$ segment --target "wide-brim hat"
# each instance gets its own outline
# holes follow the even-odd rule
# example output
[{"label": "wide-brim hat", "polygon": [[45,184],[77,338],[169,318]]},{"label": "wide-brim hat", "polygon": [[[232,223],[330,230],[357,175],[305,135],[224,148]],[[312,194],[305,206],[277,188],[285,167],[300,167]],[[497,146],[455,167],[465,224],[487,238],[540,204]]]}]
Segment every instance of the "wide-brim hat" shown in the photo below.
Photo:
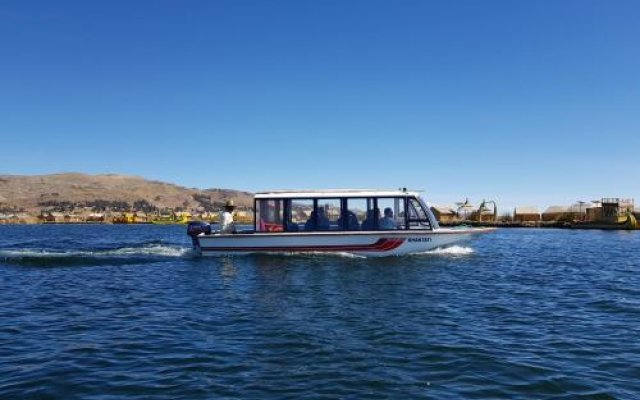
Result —
[{"label": "wide-brim hat", "polygon": [[234,201],[232,200],[227,200],[225,203],[225,207],[227,207],[234,208],[235,206]]}]

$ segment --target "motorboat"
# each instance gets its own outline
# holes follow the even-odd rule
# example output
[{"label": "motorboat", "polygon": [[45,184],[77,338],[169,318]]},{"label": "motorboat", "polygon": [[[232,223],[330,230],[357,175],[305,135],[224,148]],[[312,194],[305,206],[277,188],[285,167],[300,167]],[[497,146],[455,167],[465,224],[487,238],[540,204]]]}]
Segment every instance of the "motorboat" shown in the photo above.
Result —
[{"label": "motorboat", "polygon": [[461,242],[479,234],[489,232],[494,228],[448,228],[440,227],[430,208],[418,192],[405,189],[383,190],[340,189],[336,190],[306,190],[288,191],[282,190],[256,193],[254,197],[254,219],[252,229],[238,230],[233,233],[223,233],[213,230],[209,223],[198,221],[189,222],[187,232],[192,239],[194,251],[203,256],[288,253],[346,253],[363,256],[396,256],[423,252]]}]

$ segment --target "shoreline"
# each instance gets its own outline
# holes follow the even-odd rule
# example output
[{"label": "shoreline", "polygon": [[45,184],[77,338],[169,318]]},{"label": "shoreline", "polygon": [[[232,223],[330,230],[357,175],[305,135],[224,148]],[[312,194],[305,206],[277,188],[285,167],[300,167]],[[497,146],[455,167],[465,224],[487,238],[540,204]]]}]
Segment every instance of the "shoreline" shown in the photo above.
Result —
[{"label": "shoreline", "polygon": [[461,221],[453,223],[445,223],[439,222],[440,226],[447,227],[467,226],[478,227],[510,228],[551,229],[593,230],[640,230],[638,226],[634,227],[623,224],[612,224],[593,222],[571,222],[549,221],[543,221],[533,222],[529,221],[523,222],[488,222],[466,221]]},{"label": "shoreline", "polygon": [[[476,227],[484,227],[503,228],[508,229],[512,228],[529,229],[559,229],[582,230],[626,230],[631,231],[636,230],[640,230],[640,227],[631,227],[621,224],[613,224],[593,223],[585,222],[575,223],[551,221],[549,222],[488,222],[466,221],[459,221],[454,223],[442,222],[439,223],[441,227],[463,227],[467,226]],[[0,223],[0,226],[31,225],[81,225],[85,226],[96,225],[144,226],[186,226],[188,222],[157,223],[149,222],[121,223],[116,223],[108,221],[102,222],[93,221],[87,222],[8,222]],[[206,221],[210,223],[217,223],[214,221]],[[252,225],[251,223],[246,225]]]}]

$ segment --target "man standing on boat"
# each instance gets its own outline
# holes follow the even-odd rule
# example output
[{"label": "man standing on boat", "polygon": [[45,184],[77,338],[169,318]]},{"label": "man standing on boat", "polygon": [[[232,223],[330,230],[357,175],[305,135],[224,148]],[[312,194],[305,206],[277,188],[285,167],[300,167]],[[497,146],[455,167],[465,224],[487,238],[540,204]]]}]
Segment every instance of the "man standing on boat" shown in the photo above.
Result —
[{"label": "man standing on boat", "polygon": [[233,220],[233,213],[235,206],[233,200],[227,200],[225,203],[224,210],[220,212],[220,232],[227,234],[232,233],[236,233],[236,229],[235,224]]}]

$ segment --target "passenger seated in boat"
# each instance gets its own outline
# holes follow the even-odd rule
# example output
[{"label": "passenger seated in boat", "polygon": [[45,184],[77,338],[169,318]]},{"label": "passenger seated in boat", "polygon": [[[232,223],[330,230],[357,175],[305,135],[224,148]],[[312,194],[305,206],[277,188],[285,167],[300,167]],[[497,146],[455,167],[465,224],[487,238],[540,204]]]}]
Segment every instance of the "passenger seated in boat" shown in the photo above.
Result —
[{"label": "passenger seated in boat", "polygon": [[315,231],[313,230],[322,231],[328,231],[330,228],[330,222],[325,213],[323,208],[318,208],[316,213],[315,210],[311,212],[309,219],[305,222],[305,231]]},{"label": "passenger seated in boat", "polygon": [[359,230],[360,228],[357,218],[354,212],[353,212],[349,210],[346,213],[346,228],[343,224],[343,216],[340,217],[337,222],[340,230],[344,228],[344,229],[353,231],[354,230]]},{"label": "passenger seated in boat", "polygon": [[379,213],[378,209],[374,209],[376,210],[368,210],[366,219],[362,222],[361,229],[364,230],[375,230],[375,218],[374,220],[375,213]]},{"label": "passenger seated in boat", "polygon": [[290,232],[295,232],[299,231],[299,225],[291,221],[287,221],[287,231]]},{"label": "passenger seated in boat", "polygon": [[316,212],[312,210],[304,226],[304,230],[306,231],[310,231],[314,230],[314,221],[316,216]]},{"label": "passenger seated in boat", "polygon": [[330,222],[327,216],[326,216],[324,208],[318,208],[317,221],[317,230],[328,231],[330,228]]},{"label": "passenger seated in boat", "polygon": [[384,209],[384,217],[379,221],[379,225],[380,229],[387,230],[392,230],[397,228],[397,225],[395,220],[393,216],[393,212],[391,208],[389,207],[388,207]]}]

